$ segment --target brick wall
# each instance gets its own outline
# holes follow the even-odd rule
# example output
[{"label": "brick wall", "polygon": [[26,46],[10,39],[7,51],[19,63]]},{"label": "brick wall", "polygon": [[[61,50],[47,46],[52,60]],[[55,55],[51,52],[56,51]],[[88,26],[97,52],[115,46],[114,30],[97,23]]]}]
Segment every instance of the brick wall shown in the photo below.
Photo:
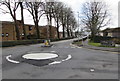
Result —
[{"label": "brick wall", "polygon": [[16,40],[16,35],[14,25],[13,23],[6,22],[8,23],[4,22],[2,24],[2,32],[1,33],[2,37],[2,41],[11,40]]},{"label": "brick wall", "polygon": [[[2,27],[0,29],[2,29],[2,32],[0,32],[0,35],[3,35],[1,36],[0,37],[1,40],[2,38],[2,41],[8,41],[13,40],[17,40],[16,37],[16,33],[15,29],[14,24],[13,22],[9,22],[6,21],[2,22]],[[40,38],[45,39],[49,37],[50,38],[49,34],[47,33],[51,33],[49,32],[47,32],[47,27],[49,30],[50,28],[48,28],[48,26],[40,26],[39,28],[40,34]],[[36,33],[36,29],[34,25],[29,25],[25,24],[26,33],[27,37],[29,35],[35,35]],[[23,29],[22,25],[20,21],[17,22],[18,25],[20,36],[21,41],[23,39],[24,39]],[[51,31],[52,32],[51,37],[52,38],[57,38],[57,36],[56,27],[51,26]]]}]

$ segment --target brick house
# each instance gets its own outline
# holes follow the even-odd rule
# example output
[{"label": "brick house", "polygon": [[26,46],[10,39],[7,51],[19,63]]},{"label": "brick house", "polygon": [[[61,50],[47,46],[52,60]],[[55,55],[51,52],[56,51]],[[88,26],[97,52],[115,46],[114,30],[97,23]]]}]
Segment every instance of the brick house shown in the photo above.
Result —
[{"label": "brick house", "polygon": [[[2,30],[0,33],[1,34],[0,39],[0,40],[5,41],[17,40],[16,35],[15,27],[14,26],[14,22],[6,21],[2,21],[2,27],[0,27],[0,30]],[[26,34],[27,35],[35,35],[36,34],[36,30],[34,25],[25,24]],[[50,29],[50,28],[47,27],[49,26],[39,26],[40,36],[40,38],[46,39],[47,37],[47,35],[49,35],[47,31],[47,29]],[[21,41],[23,38],[24,40],[23,28],[21,23],[22,22],[18,20],[17,22],[19,30],[20,36]],[[57,27],[51,26],[51,33],[52,31],[51,38],[56,38],[57,37],[56,28]]]},{"label": "brick house", "polygon": [[116,28],[108,28],[102,31],[101,32],[101,36],[105,36],[114,37],[120,37],[120,27]]},{"label": "brick house", "polygon": [[[53,39],[57,38],[57,31],[56,27],[52,26],[45,25],[47,26],[41,26],[39,27],[40,33],[40,38],[44,39],[49,38],[54,38]],[[51,37],[50,36],[50,31],[51,33]],[[50,28],[50,26],[51,27],[51,31]]]}]

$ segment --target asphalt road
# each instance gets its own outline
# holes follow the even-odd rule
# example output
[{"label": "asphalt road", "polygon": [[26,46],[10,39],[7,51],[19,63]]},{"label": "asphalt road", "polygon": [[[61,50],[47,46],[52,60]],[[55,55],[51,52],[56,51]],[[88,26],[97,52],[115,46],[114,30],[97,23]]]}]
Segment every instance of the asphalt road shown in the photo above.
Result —
[{"label": "asphalt road", "polygon": [[[78,48],[69,44],[74,40],[68,40],[66,41],[54,42],[52,47],[42,47],[41,48],[42,44],[26,45],[25,45],[3,48],[2,51],[2,78],[5,79],[118,79],[118,55],[117,53],[104,51],[87,49],[88,48]],[[26,60],[22,58],[22,55],[29,53],[31,53],[32,52],[54,52],[58,54],[59,56],[59,57],[54,59],[37,61],[35,60]],[[19,63],[14,63],[10,62],[5,58],[10,55],[11,55],[10,59],[16,61],[21,62]],[[49,65],[49,63],[56,61],[62,61],[60,60],[64,60],[60,63]],[[66,59],[68,58],[68,55],[71,55],[71,59],[70,57],[69,60],[65,60]]]}]

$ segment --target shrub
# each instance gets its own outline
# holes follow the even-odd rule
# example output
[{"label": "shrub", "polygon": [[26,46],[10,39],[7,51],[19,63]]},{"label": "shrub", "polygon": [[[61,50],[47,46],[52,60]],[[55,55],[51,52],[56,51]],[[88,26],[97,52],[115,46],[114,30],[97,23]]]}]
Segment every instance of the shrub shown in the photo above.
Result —
[{"label": "shrub", "polygon": [[[20,40],[10,41],[6,41],[0,42],[0,47],[7,47],[19,45],[26,45],[31,44],[44,43],[44,40],[46,39],[33,39],[31,40]],[[51,42],[56,41],[64,40],[68,39],[72,39],[70,38],[64,38],[60,39],[50,39]]]},{"label": "shrub", "polygon": [[111,40],[113,38],[109,37],[97,36],[96,37],[95,35],[94,40],[90,40],[96,43],[100,43],[102,41]]},{"label": "shrub", "polygon": [[7,47],[19,45],[25,45],[32,44],[43,43],[43,40],[39,40],[41,39],[37,40],[22,40],[10,41],[5,41],[1,42],[2,44],[1,43],[2,47]]},{"label": "shrub", "polygon": [[116,43],[116,44],[120,44],[120,38],[113,38],[112,41]]}]

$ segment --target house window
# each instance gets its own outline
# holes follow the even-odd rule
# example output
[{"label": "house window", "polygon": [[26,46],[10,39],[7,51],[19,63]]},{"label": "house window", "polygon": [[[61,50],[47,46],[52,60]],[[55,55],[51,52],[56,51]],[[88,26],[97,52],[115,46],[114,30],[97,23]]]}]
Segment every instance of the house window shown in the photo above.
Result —
[{"label": "house window", "polygon": [[4,37],[4,33],[0,34],[3,36],[1,37]]},{"label": "house window", "polygon": [[10,36],[8,35],[10,34],[6,33],[6,37]]},{"label": "house window", "polygon": [[29,26],[29,31],[32,30],[32,26]]}]

